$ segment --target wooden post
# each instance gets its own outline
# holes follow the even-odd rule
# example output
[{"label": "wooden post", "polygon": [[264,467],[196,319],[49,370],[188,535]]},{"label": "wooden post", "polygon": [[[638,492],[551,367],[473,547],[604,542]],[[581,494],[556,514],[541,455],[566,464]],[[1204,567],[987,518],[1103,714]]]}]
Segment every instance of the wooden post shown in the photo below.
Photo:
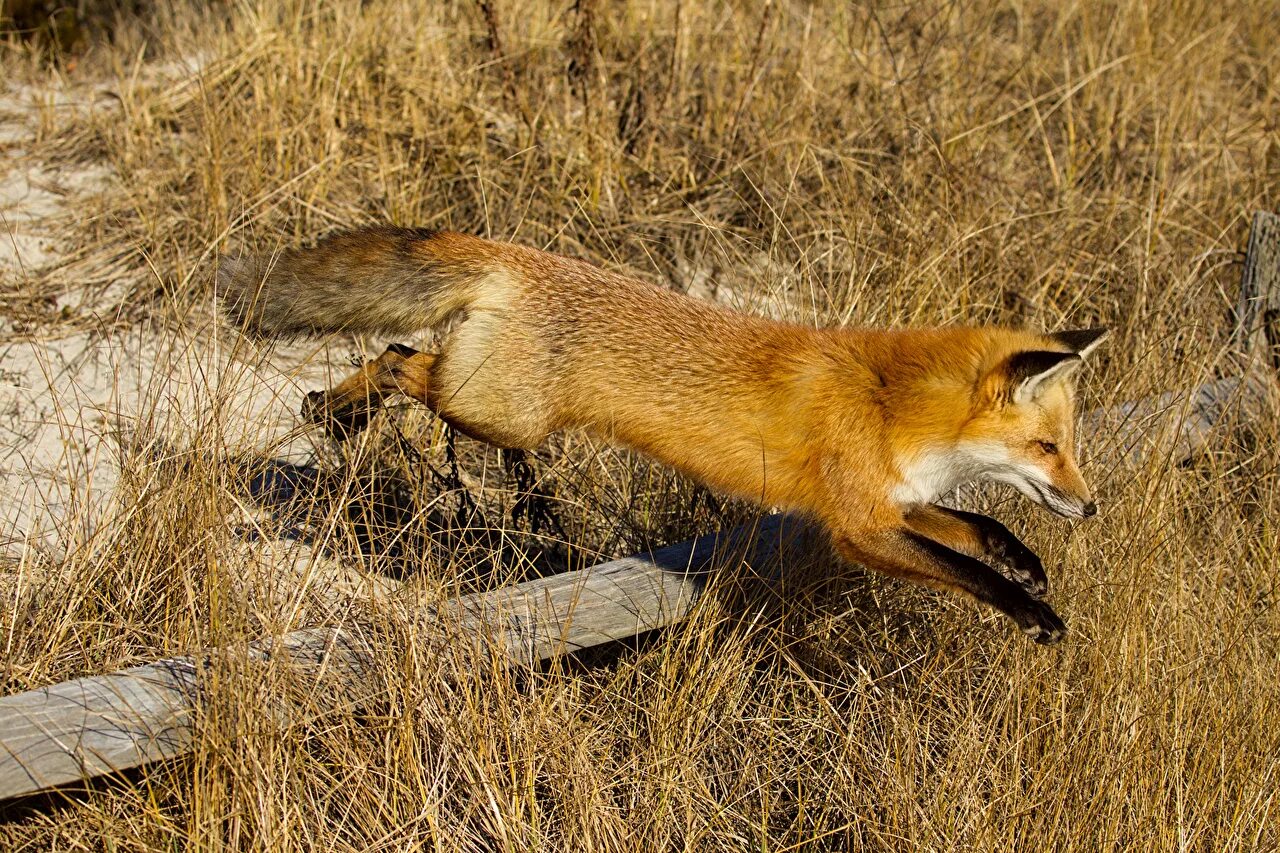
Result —
[{"label": "wooden post", "polygon": [[1280,215],[1259,211],[1254,216],[1243,268],[1236,335],[1238,349],[1258,358],[1270,369],[1280,368],[1280,263]]},{"label": "wooden post", "polygon": [[[666,626],[687,617],[716,571],[746,563],[759,569],[776,560],[806,528],[795,521],[771,515],[750,528],[710,535],[584,569],[454,600],[436,612],[423,614],[421,629],[501,654],[516,662],[533,662]],[[0,698],[0,799],[15,797],[189,753],[209,658],[179,657]],[[1085,433],[1111,436],[1118,453],[1137,467],[1158,453],[1180,462],[1204,447],[1223,425],[1259,416],[1273,400],[1275,378],[1256,355],[1274,351],[1265,326],[1280,306],[1280,218],[1261,213],[1255,220],[1242,286],[1237,337],[1248,364],[1242,375],[1218,380],[1184,392],[1172,392],[1088,415]],[[300,678],[333,678],[357,695],[377,652],[357,630],[323,627],[300,630],[250,646],[248,660],[285,659]]]}]

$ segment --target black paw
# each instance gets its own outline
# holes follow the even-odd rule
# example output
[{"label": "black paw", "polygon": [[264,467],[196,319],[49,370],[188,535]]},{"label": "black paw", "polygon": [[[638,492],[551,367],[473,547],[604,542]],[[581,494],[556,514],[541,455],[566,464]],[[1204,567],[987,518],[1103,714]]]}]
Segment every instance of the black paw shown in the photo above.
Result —
[{"label": "black paw", "polygon": [[303,420],[312,423],[323,423],[327,418],[325,403],[325,393],[321,391],[311,391],[306,394],[300,410],[300,415]]},{"label": "black paw", "polygon": [[1041,601],[1033,601],[1018,615],[1017,620],[1021,630],[1037,643],[1047,645],[1057,643],[1065,637],[1067,630],[1065,624],[1049,605]]},{"label": "black paw", "polygon": [[1000,561],[1008,568],[1011,578],[1024,590],[1032,596],[1043,597],[1048,591],[1048,579],[1040,558],[1033,552],[1023,547],[1012,551],[1006,548],[999,553]]},{"label": "black paw", "polygon": [[1039,558],[1031,552],[1027,552],[1026,558],[1010,562],[1010,570],[1013,578],[1020,586],[1030,594],[1037,597],[1042,597],[1047,593],[1049,588],[1047,575]]}]

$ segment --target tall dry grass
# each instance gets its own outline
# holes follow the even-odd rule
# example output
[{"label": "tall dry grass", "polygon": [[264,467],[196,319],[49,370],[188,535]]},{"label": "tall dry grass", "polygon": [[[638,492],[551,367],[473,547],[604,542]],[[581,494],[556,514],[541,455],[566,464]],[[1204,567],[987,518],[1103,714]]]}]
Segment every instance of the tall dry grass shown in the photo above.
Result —
[{"label": "tall dry grass", "polygon": [[[215,674],[192,758],[6,811],[3,846],[60,849],[810,850],[1260,850],[1280,847],[1280,709],[1276,423],[1233,432],[1193,464],[1089,465],[1104,511],[1078,527],[1035,514],[1003,493],[965,496],[1004,518],[1043,554],[1070,637],[1052,650],[1034,646],[989,611],[839,566],[777,598],[712,597],[689,622],[656,636],[530,671],[460,670],[412,633],[409,606],[732,524],[746,513],[639,459],[569,435],[537,455],[543,523],[511,517],[515,480],[495,453],[461,440],[455,477],[438,426],[425,412],[401,410],[347,449],[319,446],[319,469],[284,515],[247,510],[246,485],[273,449],[227,438],[238,378],[211,383],[199,349],[171,369],[212,389],[184,429],[142,415],[121,446],[123,516],[51,560],[31,559],[7,572],[0,615],[5,692],[323,622],[359,623],[385,646],[377,707],[333,711],[303,695],[281,710],[278,673],[226,668]],[[267,249],[369,221],[447,227],[545,246],[745,308],[818,323],[1024,323],[1047,327],[1104,323],[1117,330],[1084,395],[1100,406],[1200,381],[1224,364],[1248,213],[1275,206],[1280,179],[1280,21],[1270,0],[1058,3],[1027,0],[850,5],[771,2],[255,2],[125,13],[75,61],[8,43],[2,68],[16,79],[109,81],[118,103],[68,122],[45,114],[34,150],[52,163],[103,161],[116,171],[111,191],[65,224],[67,263],[14,281],[4,296],[25,330],[72,322],[49,311],[49,297],[70,282],[112,294],[116,326],[181,340],[212,315],[210,258],[231,243]],[[345,583],[268,545],[299,530],[347,571]],[[1087,442],[1100,459],[1110,436]]]}]

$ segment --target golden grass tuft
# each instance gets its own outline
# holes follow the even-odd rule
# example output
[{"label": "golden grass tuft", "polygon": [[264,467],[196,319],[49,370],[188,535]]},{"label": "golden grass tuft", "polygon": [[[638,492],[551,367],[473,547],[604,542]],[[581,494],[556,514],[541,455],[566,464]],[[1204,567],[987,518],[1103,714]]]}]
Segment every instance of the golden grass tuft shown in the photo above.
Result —
[{"label": "golden grass tuft", "polygon": [[[511,519],[514,481],[497,453],[460,440],[460,475],[452,476],[439,426],[425,413],[400,409],[347,449],[318,446],[317,465],[280,512],[251,511],[245,484],[264,471],[271,448],[230,436],[240,375],[211,380],[197,350],[171,370],[209,391],[183,427],[136,411],[121,446],[120,521],[4,570],[0,593],[4,692],[317,624],[363,624],[384,646],[377,707],[331,710],[315,697],[276,698],[288,674],[220,665],[192,758],[4,811],[0,845],[10,849],[637,850],[1256,850],[1280,848],[1279,446],[1275,420],[1228,434],[1195,464],[1087,465],[1104,511],[1078,527],[1035,514],[1005,494],[968,494],[1025,533],[1049,566],[1053,600],[1073,632],[1055,649],[1033,646],[993,612],[838,566],[778,598],[712,597],[691,621],[655,636],[528,671],[467,671],[413,634],[409,607],[733,524],[747,513],[641,460],[572,435],[559,438],[535,460],[550,520]],[[1275,207],[1280,177],[1280,20],[1270,0],[1057,3],[1037,0],[871,4],[656,2],[251,1],[124,11],[72,59],[3,44],[3,76],[38,86],[106,86],[112,95],[89,112],[40,111],[29,155],[52,164],[101,163],[115,173],[107,190],[62,223],[62,262],[2,282],[10,336],[75,327],[183,341],[212,316],[211,260],[232,245],[269,249],[371,221],[452,228],[544,246],[745,308],[813,322],[1107,324],[1116,331],[1084,397],[1100,406],[1197,383],[1224,365],[1249,213]],[[50,300],[73,283],[111,301],[91,320],[56,313]],[[301,530],[323,560],[287,560],[279,543]],[[1104,459],[1109,436],[1087,442]]]}]

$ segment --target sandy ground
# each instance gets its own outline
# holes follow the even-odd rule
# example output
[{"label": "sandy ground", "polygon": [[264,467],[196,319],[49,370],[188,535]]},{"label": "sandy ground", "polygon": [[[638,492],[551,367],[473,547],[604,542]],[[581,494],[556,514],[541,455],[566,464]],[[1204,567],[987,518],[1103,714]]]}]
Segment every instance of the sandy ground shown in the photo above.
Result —
[{"label": "sandy ground", "polygon": [[[112,288],[94,295],[72,289],[59,296],[55,307],[80,321],[65,328],[47,327],[30,334],[16,333],[8,314],[0,318],[0,459],[0,556],[21,559],[39,553],[55,558],[109,519],[120,480],[121,443],[142,434],[175,438],[200,428],[210,415],[213,400],[224,399],[222,432],[231,442],[259,448],[272,447],[275,456],[298,463],[310,458],[313,446],[305,435],[280,443],[297,426],[296,413],[303,390],[323,386],[331,368],[314,346],[278,347],[267,353],[254,352],[214,322],[212,309],[202,325],[159,333],[140,327],[122,328],[102,313],[112,302]],[[97,90],[73,93],[10,86],[0,98],[0,278],[23,277],[60,262],[53,228],[57,221],[109,188],[114,175],[102,165],[54,166],[32,159],[26,147],[36,134],[42,110],[108,109]]]}]

